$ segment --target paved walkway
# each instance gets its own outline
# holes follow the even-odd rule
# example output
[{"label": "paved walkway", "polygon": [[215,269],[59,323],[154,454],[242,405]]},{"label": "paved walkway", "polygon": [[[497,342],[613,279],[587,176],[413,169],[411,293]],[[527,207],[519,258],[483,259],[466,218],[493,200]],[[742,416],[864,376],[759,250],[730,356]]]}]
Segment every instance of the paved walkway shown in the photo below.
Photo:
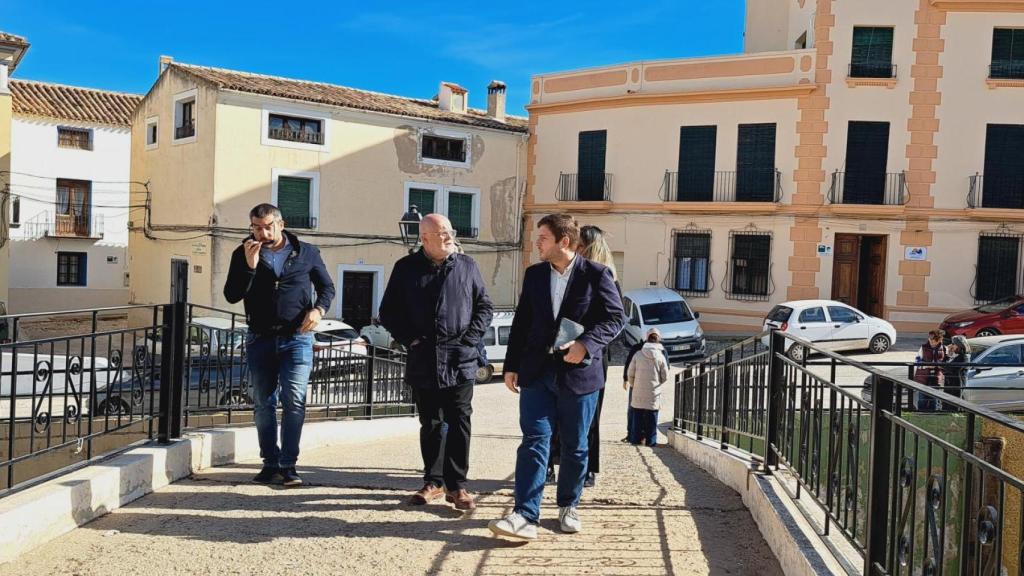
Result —
[{"label": "paved walkway", "polygon": [[[0,567],[0,575],[51,574],[111,575],[116,574],[354,574],[365,576],[436,574],[603,574],[630,575],[705,574],[774,575],[783,573],[738,495],[668,448],[634,447],[621,443],[625,419],[625,395],[618,384],[608,389],[602,422],[602,471],[596,488],[585,490],[581,511],[585,531],[574,536],[558,533],[553,486],[546,491],[540,539],[525,545],[492,537],[485,524],[511,509],[514,454],[519,440],[515,397],[497,382],[476,387],[471,489],[479,493],[478,510],[466,516],[443,504],[409,508],[404,501],[420,484],[418,444],[415,436],[376,442],[364,446],[306,451],[299,461],[307,486],[292,490],[249,484],[260,464],[253,462],[212,469],[178,482],[37,549],[15,563]],[[622,368],[612,369],[611,382],[619,381]],[[670,410],[662,411],[662,422],[670,420]]]}]

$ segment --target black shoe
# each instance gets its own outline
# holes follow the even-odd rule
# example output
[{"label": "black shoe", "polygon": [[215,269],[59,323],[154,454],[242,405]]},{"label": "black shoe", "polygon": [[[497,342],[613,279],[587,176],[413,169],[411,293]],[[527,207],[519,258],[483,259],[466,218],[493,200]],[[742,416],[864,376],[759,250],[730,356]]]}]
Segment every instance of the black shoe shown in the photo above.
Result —
[{"label": "black shoe", "polygon": [[584,487],[594,487],[596,483],[596,473],[592,472],[588,472],[585,478]]},{"label": "black shoe", "polygon": [[556,484],[557,480],[555,472],[553,467],[548,469],[546,477],[545,484],[552,485]]},{"label": "black shoe", "polygon": [[281,468],[281,475],[283,476],[283,480],[282,484],[287,487],[296,487],[302,485],[303,482],[301,478],[297,473],[295,467]]},{"label": "black shoe", "polygon": [[281,476],[281,468],[270,466],[264,466],[261,470],[261,472],[254,477],[252,481],[259,484],[269,484],[273,483],[276,477]]}]

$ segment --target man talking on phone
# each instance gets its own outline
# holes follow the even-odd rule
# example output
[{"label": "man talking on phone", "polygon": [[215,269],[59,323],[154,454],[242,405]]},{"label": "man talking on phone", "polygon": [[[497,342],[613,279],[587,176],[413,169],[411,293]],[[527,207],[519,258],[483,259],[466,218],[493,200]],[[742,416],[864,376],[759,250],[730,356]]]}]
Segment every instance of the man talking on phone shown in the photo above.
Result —
[{"label": "man talking on phone", "polygon": [[[298,486],[303,483],[295,468],[304,418],[307,386],[313,360],[313,337],[311,332],[326,313],[335,294],[335,288],[317,248],[287,232],[280,210],[272,204],[259,204],[250,211],[251,233],[233,252],[224,292],[227,301],[234,304],[243,299],[248,327],[247,342],[247,362],[255,398],[254,416],[264,468],[252,481],[268,485],[279,479],[284,486]],[[281,439],[278,445],[277,404],[279,398],[282,406]]]}]

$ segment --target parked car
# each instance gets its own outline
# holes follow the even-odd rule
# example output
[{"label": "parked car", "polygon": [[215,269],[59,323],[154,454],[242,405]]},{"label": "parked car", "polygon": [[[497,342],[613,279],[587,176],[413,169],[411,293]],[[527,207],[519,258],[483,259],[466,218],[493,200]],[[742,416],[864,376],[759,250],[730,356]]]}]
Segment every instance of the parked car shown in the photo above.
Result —
[{"label": "parked car", "polygon": [[693,311],[684,298],[674,291],[664,288],[647,288],[626,291],[622,297],[628,321],[622,333],[627,344],[631,346],[644,340],[647,332],[651,327],[656,328],[661,332],[662,342],[670,361],[702,359],[706,352],[706,342],[703,331],[699,323],[699,313]]},{"label": "parked car", "polygon": [[387,330],[379,324],[378,318],[373,318],[370,325],[365,326],[359,331],[359,335],[371,345],[379,348],[392,349],[401,349],[401,345],[395,341]]},{"label": "parked car", "polygon": [[331,348],[345,352],[362,355],[368,355],[367,341],[351,325],[338,320],[322,319],[314,329],[314,350],[321,350]]},{"label": "parked car", "polygon": [[[802,300],[787,302],[774,306],[765,318],[763,326],[765,330],[774,329],[796,336],[833,351],[866,349],[877,354],[885,352],[896,342],[897,334],[892,324],[885,320],[870,316],[841,302],[830,300]],[[786,343],[786,354],[795,361],[801,361],[805,353],[804,347],[787,338]],[[762,341],[767,345],[768,337]]]},{"label": "parked car", "polygon": [[492,322],[484,334],[483,341],[487,364],[478,368],[476,382],[481,383],[490,381],[495,373],[502,371],[506,353],[508,340],[514,315],[514,311],[494,311]]},{"label": "parked car", "polygon": [[947,316],[938,327],[945,331],[947,338],[956,335],[963,335],[969,338],[974,337],[983,337],[1004,334],[1024,334],[1024,296],[1018,295],[1005,298],[964,311]]},{"label": "parked car", "polygon": [[[47,414],[51,411],[80,416],[88,413],[94,386],[96,398],[96,415],[127,413],[130,409],[133,392],[137,396],[141,395],[142,389],[133,388],[130,370],[112,366],[107,358],[72,358],[59,354],[40,354],[3,352],[0,356],[0,399],[7,403],[15,399],[15,418],[29,418],[41,405]],[[9,412],[0,411],[0,419],[8,418]]]}]

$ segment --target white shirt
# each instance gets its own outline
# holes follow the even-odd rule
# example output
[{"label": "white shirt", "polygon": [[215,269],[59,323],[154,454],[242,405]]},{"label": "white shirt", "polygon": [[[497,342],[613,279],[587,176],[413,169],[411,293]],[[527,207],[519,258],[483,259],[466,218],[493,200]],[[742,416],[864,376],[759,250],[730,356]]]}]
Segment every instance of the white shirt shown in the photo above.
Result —
[{"label": "white shirt", "polygon": [[557,318],[566,292],[573,268],[576,257],[575,253],[566,267],[564,273],[559,273],[555,267],[551,264],[551,297],[553,314],[553,318]]}]

